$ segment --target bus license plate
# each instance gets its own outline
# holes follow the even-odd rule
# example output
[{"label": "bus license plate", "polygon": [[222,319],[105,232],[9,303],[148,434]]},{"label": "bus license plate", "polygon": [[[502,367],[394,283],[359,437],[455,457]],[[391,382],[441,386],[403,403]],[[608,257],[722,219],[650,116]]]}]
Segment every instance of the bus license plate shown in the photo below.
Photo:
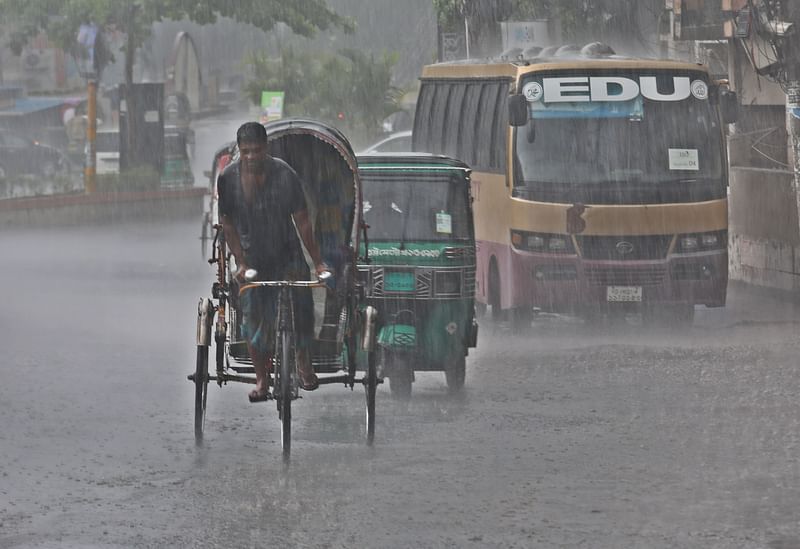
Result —
[{"label": "bus license plate", "polygon": [[607,302],[642,302],[642,286],[607,286]]},{"label": "bus license plate", "polygon": [[415,276],[413,272],[407,272],[389,271],[385,273],[384,287],[384,291],[391,292],[415,292]]}]

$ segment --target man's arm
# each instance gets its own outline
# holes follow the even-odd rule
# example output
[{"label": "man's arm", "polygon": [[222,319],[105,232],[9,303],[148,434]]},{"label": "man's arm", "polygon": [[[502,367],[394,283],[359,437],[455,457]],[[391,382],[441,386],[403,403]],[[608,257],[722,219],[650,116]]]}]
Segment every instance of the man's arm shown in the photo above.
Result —
[{"label": "man's arm", "polygon": [[235,226],[229,217],[229,216],[222,214],[220,218],[222,225],[226,244],[236,260],[237,267],[239,271],[237,275],[243,276],[243,272],[247,267],[244,260],[244,256],[238,232]]},{"label": "man's arm", "polygon": [[313,235],[313,232],[309,218],[307,209],[303,209],[293,213],[293,218],[300,237],[314,264],[317,274],[329,269],[322,260],[318,245]]}]

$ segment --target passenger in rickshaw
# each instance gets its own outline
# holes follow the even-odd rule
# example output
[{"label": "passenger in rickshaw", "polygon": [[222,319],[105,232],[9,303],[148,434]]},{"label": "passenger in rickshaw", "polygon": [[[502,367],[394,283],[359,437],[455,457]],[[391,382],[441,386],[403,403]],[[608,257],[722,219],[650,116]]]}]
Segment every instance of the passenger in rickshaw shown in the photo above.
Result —
[{"label": "passenger in rickshaw", "polygon": [[[328,269],[321,258],[319,247],[314,237],[301,182],[296,172],[285,162],[267,154],[267,135],[264,126],[255,122],[247,122],[236,131],[240,158],[225,168],[218,181],[220,219],[227,244],[236,261],[236,279],[242,281],[246,269],[257,269],[259,280],[308,280],[309,270],[300,243],[301,238],[318,274]],[[243,333],[255,371],[256,387],[248,394],[252,403],[268,399],[276,325],[278,288],[260,287],[242,293],[239,304],[243,317]],[[301,387],[305,390],[315,390],[319,383],[311,364],[309,348],[313,338],[314,314],[311,289],[294,288],[293,292],[297,351],[297,364]]]}]

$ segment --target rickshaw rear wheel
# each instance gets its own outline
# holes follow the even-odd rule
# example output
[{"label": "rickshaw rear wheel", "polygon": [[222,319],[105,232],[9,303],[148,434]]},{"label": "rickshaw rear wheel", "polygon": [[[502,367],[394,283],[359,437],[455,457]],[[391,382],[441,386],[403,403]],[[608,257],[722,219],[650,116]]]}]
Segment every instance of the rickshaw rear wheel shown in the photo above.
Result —
[{"label": "rickshaw rear wheel", "polygon": [[204,423],[207,397],[208,377],[208,346],[202,345],[197,345],[197,356],[196,369],[194,377],[195,389],[195,435],[196,443],[201,443],[203,438]]},{"label": "rickshaw rear wheel", "polygon": [[376,396],[378,380],[377,373],[377,359],[375,350],[368,353],[368,360],[365,383],[366,397],[366,437],[368,445],[372,445],[374,441],[376,413]]},{"label": "rickshaw rear wheel", "polygon": [[202,258],[205,259],[208,257],[208,252],[209,242],[211,239],[209,235],[211,226],[210,215],[208,212],[204,215],[201,227],[201,233],[200,237],[201,243],[201,248]]},{"label": "rickshaw rear wheel", "polygon": [[465,382],[466,356],[462,353],[457,353],[456,355],[449,358],[445,366],[445,376],[448,390],[451,394],[459,392],[463,389]]}]

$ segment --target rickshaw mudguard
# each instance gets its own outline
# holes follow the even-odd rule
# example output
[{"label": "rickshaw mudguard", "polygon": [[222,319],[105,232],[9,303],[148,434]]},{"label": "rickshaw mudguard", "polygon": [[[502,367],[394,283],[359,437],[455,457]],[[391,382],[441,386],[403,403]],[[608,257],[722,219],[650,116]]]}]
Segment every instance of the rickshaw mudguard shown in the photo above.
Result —
[{"label": "rickshaw mudguard", "polygon": [[417,345],[417,331],[415,326],[406,324],[389,324],[381,327],[378,333],[377,342],[379,346],[392,348],[399,350],[409,350],[414,349]]},{"label": "rickshaw mudguard", "polygon": [[472,321],[473,317],[471,300],[460,299],[456,300],[442,300],[433,305],[420,326],[419,343],[429,365],[442,365],[455,353],[465,354],[472,329]]}]

